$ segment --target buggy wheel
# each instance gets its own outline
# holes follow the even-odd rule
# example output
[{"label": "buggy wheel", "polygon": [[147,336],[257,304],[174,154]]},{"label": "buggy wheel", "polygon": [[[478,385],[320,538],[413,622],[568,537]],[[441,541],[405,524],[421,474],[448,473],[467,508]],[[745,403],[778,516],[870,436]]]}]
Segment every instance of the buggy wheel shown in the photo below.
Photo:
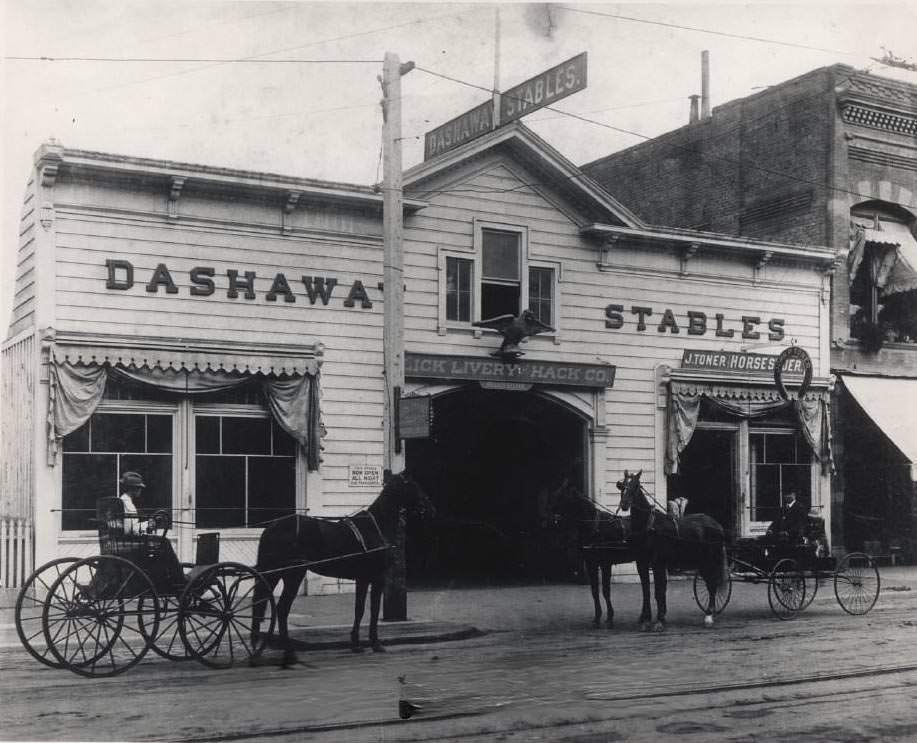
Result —
[{"label": "buggy wheel", "polygon": [[16,630],[20,640],[27,651],[38,661],[53,668],[62,668],[61,664],[55,659],[45,640],[42,619],[44,605],[50,593],[51,587],[69,566],[77,562],[79,558],[66,557],[53,560],[43,565],[31,574],[18,593],[14,614]]},{"label": "buggy wheel", "polygon": [[[175,661],[183,661],[191,658],[180,636],[179,627],[179,616],[180,602],[179,597],[173,595],[159,596],[160,604],[158,632],[152,636],[153,643],[151,647],[153,652],[164,658]],[[141,611],[139,617],[142,632],[150,634],[149,629],[146,624],[148,613]]]},{"label": "buggy wheel", "polygon": [[213,668],[227,668],[240,661],[247,662],[261,654],[274,627],[276,610],[274,599],[269,586],[260,574],[252,568],[236,563],[219,563],[195,577],[182,592],[179,610],[179,631],[188,655]]},{"label": "buggy wheel", "polygon": [[102,555],[79,561],[70,566],[52,585],[42,615],[46,643],[57,662],[77,674],[90,677],[103,677],[117,675],[136,665],[147,653],[158,631],[159,619],[158,597],[150,579],[143,571],[127,560],[111,555]]},{"label": "buggy wheel", "polygon": [[805,610],[813,602],[819,587],[819,578],[815,575],[807,575],[803,577],[806,587],[804,599],[799,611]]},{"label": "buggy wheel", "polygon": [[768,584],[768,600],[773,613],[782,620],[791,619],[804,608],[806,595],[806,580],[799,572],[796,561],[791,558],[783,558],[776,563],[770,574]]},{"label": "buggy wheel", "polygon": [[869,612],[875,604],[879,596],[881,581],[878,569],[871,557],[863,553],[850,553],[841,558],[837,566],[834,576],[834,589],[837,600],[843,610],[852,615],[863,615]]},{"label": "buggy wheel", "polygon": [[[693,590],[694,598],[701,611],[706,613],[709,600],[709,594],[706,582],[698,571],[694,575]],[[724,611],[730,600],[732,589],[732,578],[730,574],[725,585],[719,586],[716,592],[714,604],[714,616],[718,616]]]}]

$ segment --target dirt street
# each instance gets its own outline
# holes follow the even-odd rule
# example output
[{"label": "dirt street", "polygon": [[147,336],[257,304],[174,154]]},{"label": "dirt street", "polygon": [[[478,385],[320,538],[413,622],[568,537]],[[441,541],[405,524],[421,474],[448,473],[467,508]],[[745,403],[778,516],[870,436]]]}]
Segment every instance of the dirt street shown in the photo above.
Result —
[{"label": "dirt street", "polygon": [[[65,671],[45,668],[24,654],[4,623],[0,648],[0,738],[7,740],[254,740],[266,738],[341,741],[690,741],[876,741],[917,739],[917,646],[915,642],[917,593],[904,579],[886,575],[879,603],[865,618],[846,615],[826,588],[801,618],[783,623],[770,615],[763,586],[737,585],[729,608],[713,630],[705,630],[686,581],[673,583],[670,592],[670,627],[664,635],[637,633],[634,620],[639,607],[638,586],[614,586],[619,623],[613,630],[590,627],[591,601],[585,586],[556,586],[411,594],[412,615],[438,620],[473,621],[485,633],[472,639],[424,645],[393,645],[383,654],[328,650],[301,653],[302,664],[285,671],[274,665],[214,672],[194,663],[175,663],[151,656],[125,676],[88,681]],[[338,624],[347,620],[348,597],[314,597],[297,606],[296,621],[318,625],[336,611]],[[422,708],[411,720],[398,719],[397,704],[400,694]]]}]

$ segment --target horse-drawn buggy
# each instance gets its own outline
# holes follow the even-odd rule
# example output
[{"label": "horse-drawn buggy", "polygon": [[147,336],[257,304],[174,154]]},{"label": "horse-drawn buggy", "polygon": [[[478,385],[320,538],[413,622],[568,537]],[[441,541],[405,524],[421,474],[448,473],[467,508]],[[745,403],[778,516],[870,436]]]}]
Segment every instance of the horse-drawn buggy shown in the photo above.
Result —
[{"label": "horse-drawn buggy", "polygon": [[195,564],[180,564],[166,535],[173,522],[168,511],[157,511],[139,527],[139,517],[126,513],[119,497],[99,499],[96,510],[100,554],[83,559],[66,557],[50,561],[33,572],[20,591],[15,608],[15,625],[22,644],[34,658],[51,667],[64,668],[87,677],[114,676],[138,664],[151,648],[157,655],[174,660],[196,659],[209,667],[222,668],[258,657],[274,627],[275,603],[263,577],[255,569],[238,563],[218,561],[219,533],[199,535]]},{"label": "horse-drawn buggy", "polygon": [[[766,585],[769,605],[774,615],[782,619],[793,618],[810,605],[822,584],[831,582],[837,603],[850,615],[864,615],[872,609],[878,599],[881,582],[879,571],[873,559],[865,553],[853,552],[838,558],[825,554],[818,532],[822,527],[820,518],[811,517],[809,535],[797,541],[782,540],[771,535],[737,540],[729,551],[729,575],[727,580],[717,588],[714,598],[715,613],[719,614],[725,609],[731,597],[733,581]],[[706,584],[698,573],[694,580],[694,598],[704,611],[710,602],[710,595]]]},{"label": "horse-drawn buggy", "polygon": [[[294,600],[307,571],[355,581],[354,621],[350,636],[352,649],[360,651],[359,630],[369,593],[370,605],[369,642],[373,650],[383,650],[378,634],[378,619],[383,588],[400,521],[406,512],[432,513],[432,504],[418,484],[406,472],[391,476],[373,503],[349,517],[323,518],[292,513],[267,523],[259,541],[256,568],[234,562],[219,562],[219,533],[199,534],[195,564],[180,563],[166,535],[173,523],[169,511],[156,511],[138,528],[139,516],[125,512],[121,498],[101,498],[96,509],[100,554],[88,558],[64,557],[49,562],[33,572],[18,595],[14,620],[22,644],[34,658],[47,665],[91,677],[114,676],[138,664],[150,650],[170,660],[195,659],[210,667],[223,668],[259,658],[277,628],[285,665],[294,659],[288,632],[288,618]],[[273,596],[280,582],[279,599]]]}]

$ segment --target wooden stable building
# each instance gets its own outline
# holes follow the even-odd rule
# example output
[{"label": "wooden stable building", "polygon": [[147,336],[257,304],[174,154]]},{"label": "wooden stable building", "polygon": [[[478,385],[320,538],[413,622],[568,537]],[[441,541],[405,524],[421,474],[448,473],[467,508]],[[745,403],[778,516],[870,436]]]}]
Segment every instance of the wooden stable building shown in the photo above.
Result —
[{"label": "wooden stable building", "polygon": [[[611,510],[618,504],[616,484],[625,469],[638,470],[658,501],[686,494],[691,509],[715,515],[734,535],[759,533],[774,516],[781,489],[796,487],[804,500],[830,519],[829,370],[830,250],[647,225],[538,136],[516,121],[404,172],[404,382],[400,421],[407,463],[438,506],[435,522],[409,524],[408,583],[468,579],[542,579],[564,549],[550,534],[549,495],[565,482]],[[173,509],[176,553],[189,559],[198,530],[221,530],[222,558],[252,563],[262,523],[297,508],[328,517],[347,514],[368,503],[381,487],[383,456],[383,290],[382,197],[370,187],[81,151],[47,143],[38,150],[23,209],[14,312],[3,348],[2,512],[5,524],[14,524],[1,559],[7,585],[53,556],[95,553],[94,502],[116,492],[120,472],[138,470],[147,481],[145,505]],[[527,338],[515,363],[493,357],[501,336],[473,322],[526,309],[555,331]],[[803,403],[785,402],[774,385],[773,358],[792,342],[808,352],[815,369]],[[309,590],[337,590],[316,578]]]}]

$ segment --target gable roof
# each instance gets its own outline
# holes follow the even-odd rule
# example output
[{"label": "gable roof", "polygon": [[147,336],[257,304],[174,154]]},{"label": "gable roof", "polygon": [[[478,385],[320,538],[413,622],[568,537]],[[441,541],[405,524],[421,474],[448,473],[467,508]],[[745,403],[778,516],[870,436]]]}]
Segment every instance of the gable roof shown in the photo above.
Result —
[{"label": "gable roof", "polygon": [[640,229],[645,226],[637,216],[619,202],[602,186],[524,125],[517,121],[497,129],[458,147],[408,169],[403,176],[405,195],[422,192],[420,186],[433,178],[494,151],[500,151],[525,164],[538,178],[537,186],[552,188],[562,193],[584,213],[585,223],[599,223]]}]

